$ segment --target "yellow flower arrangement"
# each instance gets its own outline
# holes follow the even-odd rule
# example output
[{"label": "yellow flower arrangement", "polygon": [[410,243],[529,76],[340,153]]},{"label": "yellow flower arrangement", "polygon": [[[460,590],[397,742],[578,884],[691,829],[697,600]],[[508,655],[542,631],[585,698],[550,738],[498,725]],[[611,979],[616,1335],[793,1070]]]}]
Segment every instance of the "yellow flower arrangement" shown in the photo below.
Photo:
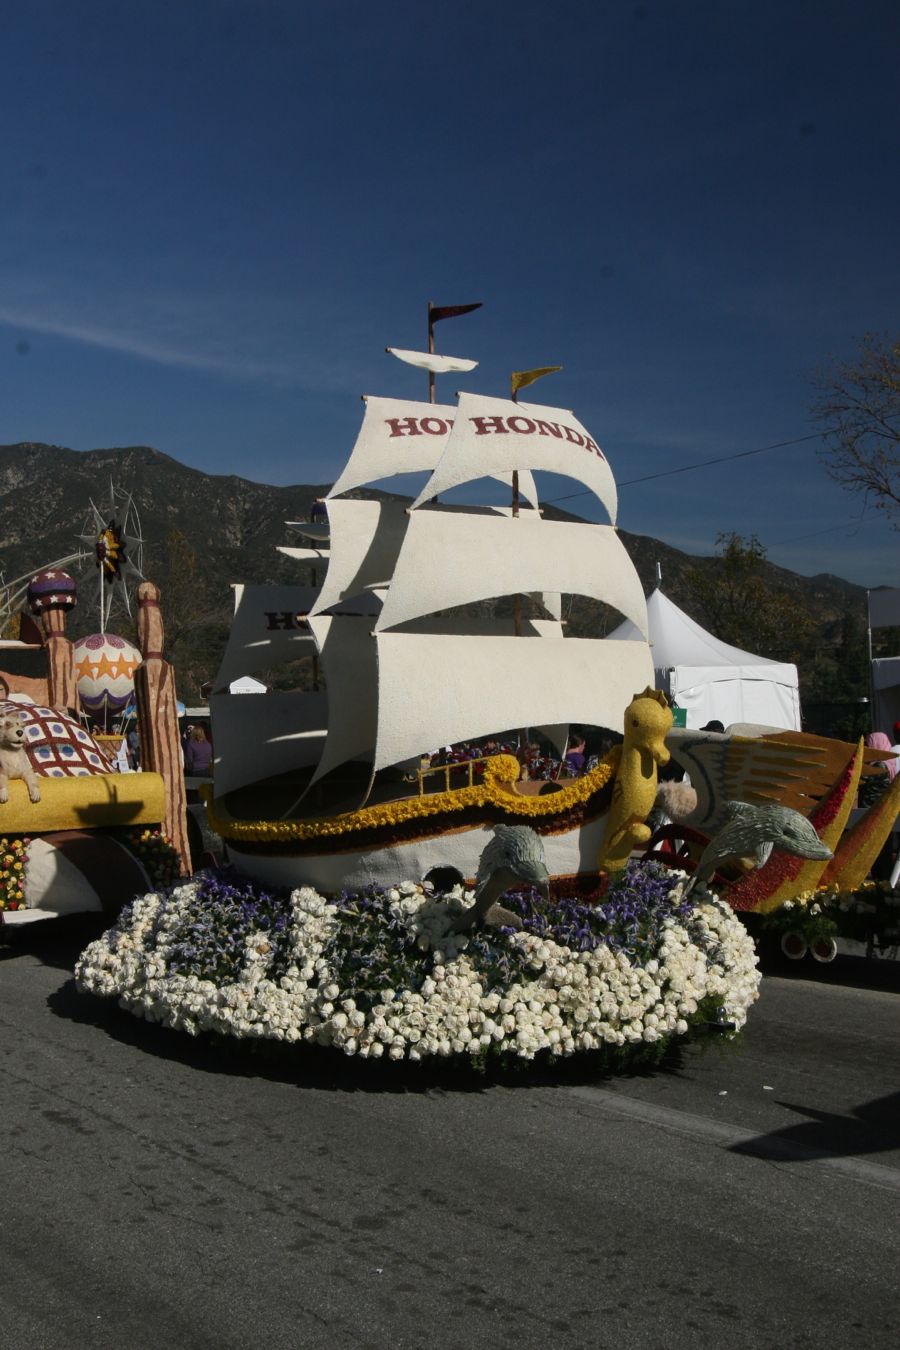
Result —
[{"label": "yellow flower arrangement", "polygon": [[483,784],[380,804],[331,817],[290,821],[243,821],[234,819],[221,802],[215,802],[211,785],[201,786],[211,828],[224,838],[247,843],[285,843],[334,838],[353,832],[396,826],[450,812],[461,812],[472,808],[489,806],[518,820],[547,818],[563,814],[583,804],[606,785],[617,771],[621,748],[615,746],[593,770],[579,779],[546,796],[525,797],[515,793],[514,786],[519,777],[520,767],[514,756],[500,754],[487,762]]},{"label": "yellow flower arrangement", "polygon": [[22,837],[4,838],[0,839],[0,911],[25,908],[24,888],[25,880],[25,861],[29,839]]}]

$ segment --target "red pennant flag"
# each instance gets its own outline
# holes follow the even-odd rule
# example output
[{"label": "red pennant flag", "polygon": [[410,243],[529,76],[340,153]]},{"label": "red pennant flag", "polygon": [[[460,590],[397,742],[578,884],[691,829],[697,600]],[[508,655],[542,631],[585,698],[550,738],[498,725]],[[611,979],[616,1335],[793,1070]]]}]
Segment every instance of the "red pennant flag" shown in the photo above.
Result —
[{"label": "red pennant flag", "polygon": [[448,318],[460,316],[475,310],[481,307],[483,302],[478,302],[470,304],[456,306],[438,307],[433,307],[429,303],[429,322],[432,323]]}]

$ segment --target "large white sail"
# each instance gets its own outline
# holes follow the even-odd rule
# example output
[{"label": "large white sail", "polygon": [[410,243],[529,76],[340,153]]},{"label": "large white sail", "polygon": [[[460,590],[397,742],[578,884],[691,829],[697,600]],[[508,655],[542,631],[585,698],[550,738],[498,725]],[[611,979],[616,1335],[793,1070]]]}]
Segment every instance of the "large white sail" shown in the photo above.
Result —
[{"label": "large white sail", "polygon": [[614,525],[618,499],[613,474],[601,450],[571,411],[495,398],[461,393],[453,427],[440,461],[414,503],[415,507],[466,482],[513,471],[542,470],[574,478],[598,496]]},{"label": "large white sail", "polygon": [[[405,473],[433,471],[441,458],[457,413],[455,406],[367,396],[364,419],[348,462],[327,496],[329,501],[355,488]],[[522,498],[537,506],[536,486],[530,472],[520,475],[519,489]],[[511,483],[511,473],[500,472],[497,477],[509,487]],[[296,522],[294,528],[303,530],[303,526]],[[313,536],[323,538],[325,534]]]},{"label": "large white sail", "polygon": [[215,728],[214,776],[216,793],[220,796],[252,783],[319,762],[325,742],[327,719],[327,696],[322,692],[304,693],[296,692],[240,696],[227,693],[212,694],[210,708]]},{"label": "large white sail", "polygon": [[408,510],[405,502],[385,501],[369,501],[337,498],[331,500],[328,507],[331,532],[331,551],[328,570],[311,613],[320,613],[346,597],[354,596],[363,590],[390,582],[409,522]]},{"label": "large white sail", "polygon": [[408,472],[431,471],[440,457],[456,416],[455,406],[366,396],[364,419],[348,461],[328,495],[329,500],[356,487]]},{"label": "large white sail", "polygon": [[309,619],[325,673],[328,696],[328,730],[321,758],[311,781],[315,782],[334,768],[352,759],[371,754],[375,743],[377,716],[377,653],[372,634],[375,615],[334,617],[320,615]]},{"label": "large white sail", "polygon": [[376,631],[384,631],[429,613],[477,601],[545,588],[551,592],[574,593],[606,602],[647,633],[646,603],[638,575],[613,526],[543,520],[535,511],[513,518],[423,510],[412,512],[403,547]]},{"label": "large white sail", "polygon": [[441,745],[479,738],[511,727],[571,722],[623,730],[624,710],[635,693],[652,683],[653,669],[648,644],[585,639],[534,639],[412,635],[392,632],[375,634],[378,652],[378,704],[375,770],[403,761]]},{"label": "large white sail", "polygon": [[311,652],[312,635],[304,619],[318,594],[313,587],[234,584],[235,610],[227,646],[213,684],[213,692],[225,691],[234,679],[294,660]]}]

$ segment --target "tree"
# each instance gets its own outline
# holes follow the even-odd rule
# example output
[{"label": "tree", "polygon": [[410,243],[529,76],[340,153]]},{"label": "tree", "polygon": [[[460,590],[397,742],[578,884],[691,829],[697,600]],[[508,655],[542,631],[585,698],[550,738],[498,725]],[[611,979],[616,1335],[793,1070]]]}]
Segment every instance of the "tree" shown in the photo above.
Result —
[{"label": "tree", "polygon": [[228,611],[210,603],[194,545],[181,530],[173,529],[166,535],[160,574],[161,608],[164,622],[166,657],[176,667],[179,698],[196,703],[202,683],[213,676],[219,664],[227,636]]},{"label": "tree", "polygon": [[799,662],[809,654],[815,627],[812,618],[798,609],[796,594],[774,584],[766,560],[766,549],[755,535],[745,538],[731,531],[717,535],[715,559],[690,566],[683,576],[693,611],[717,638],[734,646],[781,661]]},{"label": "tree", "polygon": [[835,363],[819,372],[814,383],[820,395],[813,409],[814,420],[823,428],[824,447],[820,453],[830,476],[846,490],[862,494],[865,500],[884,512],[895,528],[900,529],[900,338],[867,334],[863,340],[858,356],[853,362]]}]

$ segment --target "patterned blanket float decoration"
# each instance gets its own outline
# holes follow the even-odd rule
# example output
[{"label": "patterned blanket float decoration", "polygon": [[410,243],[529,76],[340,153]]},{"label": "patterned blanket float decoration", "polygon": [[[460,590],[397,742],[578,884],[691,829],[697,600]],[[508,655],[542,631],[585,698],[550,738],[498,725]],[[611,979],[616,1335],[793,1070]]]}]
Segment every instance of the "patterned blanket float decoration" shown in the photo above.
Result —
[{"label": "patterned blanket float decoration", "polygon": [[28,837],[25,865],[25,909],[0,914],[4,924],[42,917],[92,911],[117,912],[123,903],[150,888],[148,875],[135,856],[108,830],[141,825],[157,825],[165,814],[165,791],[162,778],[155,773],[117,774],[93,736],[73,718],[49,708],[0,702],[0,711],[16,711],[26,727],[25,745],[35,771],[41,779],[41,802],[31,803],[23,781],[10,782],[10,800],[0,807],[0,833]]},{"label": "patterned blanket float decoration", "polygon": [[18,711],[25,726],[25,744],[36,772],[42,776],[60,778],[70,776],[78,777],[110,773],[113,767],[92,734],[72,718],[50,708],[15,704],[2,704],[3,711]]}]

